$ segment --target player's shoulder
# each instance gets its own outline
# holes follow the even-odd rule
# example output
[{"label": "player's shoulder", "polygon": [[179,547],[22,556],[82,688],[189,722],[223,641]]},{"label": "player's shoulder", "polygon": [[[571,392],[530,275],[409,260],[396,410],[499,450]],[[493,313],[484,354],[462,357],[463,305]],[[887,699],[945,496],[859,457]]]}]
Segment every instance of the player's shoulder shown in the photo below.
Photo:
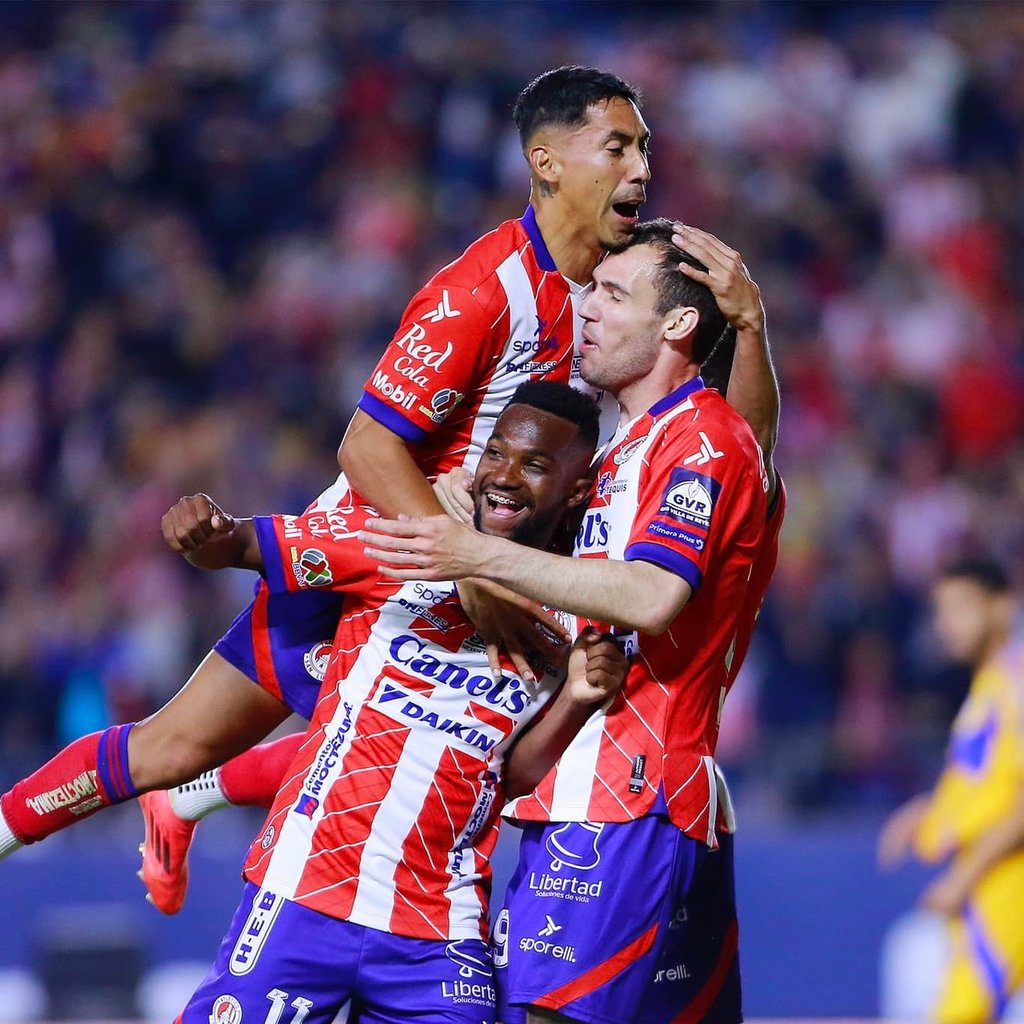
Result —
[{"label": "player's shoulder", "polygon": [[499,299],[504,302],[503,290],[498,279],[498,270],[513,253],[524,251],[529,248],[529,239],[520,221],[509,220],[472,242],[461,255],[437,272],[427,283],[425,290],[448,289],[472,294],[481,305],[486,306]]},{"label": "player's shoulder", "polygon": [[665,442],[674,447],[686,447],[698,442],[701,447],[699,458],[702,464],[729,456],[758,458],[758,446],[750,426],[717,390],[702,388],[691,394],[687,405],[679,410],[679,414],[672,417],[671,426],[664,431]]}]

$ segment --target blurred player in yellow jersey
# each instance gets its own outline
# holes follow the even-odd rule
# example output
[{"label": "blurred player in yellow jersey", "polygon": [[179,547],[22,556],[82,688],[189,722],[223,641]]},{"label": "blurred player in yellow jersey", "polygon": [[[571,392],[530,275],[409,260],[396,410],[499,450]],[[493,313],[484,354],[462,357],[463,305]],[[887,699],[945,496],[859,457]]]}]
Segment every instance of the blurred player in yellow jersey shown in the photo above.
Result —
[{"label": "blurred player in yellow jersey", "polygon": [[942,573],[933,589],[936,633],[953,657],[970,665],[974,673],[967,697],[953,725],[944,769],[933,791],[908,802],[890,817],[880,837],[879,858],[883,866],[893,866],[911,853],[927,863],[949,860],[948,867],[923,894],[922,906],[948,917],[952,953],[931,1018],[943,1024],[978,1024],[999,1019],[1011,994],[1024,983],[1024,642],[1018,608],[1005,573],[998,566],[981,560],[960,562]]}]

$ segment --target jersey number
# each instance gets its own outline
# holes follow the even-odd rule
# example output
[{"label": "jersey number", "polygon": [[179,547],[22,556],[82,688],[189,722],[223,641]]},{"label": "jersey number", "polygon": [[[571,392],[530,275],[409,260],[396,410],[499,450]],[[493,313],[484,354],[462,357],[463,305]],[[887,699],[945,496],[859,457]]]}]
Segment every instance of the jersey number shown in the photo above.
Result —
[{"label": "jersey number", "polygon": [[[263,1024],[280,1024],[288,999],[288,993],[276,988],[267,993],[267,998],[272,1004]],[[289,1024],[302,1024],[311,1009],[314,1005],[312,1001],[302,997],[297,997],[289,1004],[296,1010]]]}]

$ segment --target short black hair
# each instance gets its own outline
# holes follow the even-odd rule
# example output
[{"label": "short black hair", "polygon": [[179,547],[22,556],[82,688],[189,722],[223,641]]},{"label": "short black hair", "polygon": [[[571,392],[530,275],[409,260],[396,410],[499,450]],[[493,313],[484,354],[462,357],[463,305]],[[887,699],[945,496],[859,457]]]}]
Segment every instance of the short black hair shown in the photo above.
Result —
[{"label": "short black hair", "polygon": [[692,344],[693,360],[701,365],[709,357],[728,325],[709,287],[682,274],[677,267],[681,261],[706,272],[709,268],[673,244],[674,223],[664,217],[638,224],[629,239],[617,252],[639,245],[653,246],[659,253],[660,258],[651,277],[658,296],[658,315],[680,307],[692,307],[698,310],[699,320]]},{"label": "short black hair", "polygon": [[995,560],[982,556],[967,556],[955,560],[942,568],[939,574],[939,581],[958,579],[969,580],[991,595],[1008,594],[1012,588],[1010,579],[1006,571]]},{"label": "short black hair", "polygon": [[587,66],[569,65],[546,71],[523,88],[513,108],[513,116],[524,150],[536,130],[540,127],[552,124],[570,127],[578,127],[586,122],[588,108],[597,103],[615,98],[625,99],[640,107],[642,100],[639,91],[614,74]]},{"label": "short black hair", "polygon": [[559,382],[539,380],[525,382],[517,387],[505,408],[519,404],[550,413],[576,425],[581,443],[596,448],[600,432],[600,409],[594,398],[575,388]]}]

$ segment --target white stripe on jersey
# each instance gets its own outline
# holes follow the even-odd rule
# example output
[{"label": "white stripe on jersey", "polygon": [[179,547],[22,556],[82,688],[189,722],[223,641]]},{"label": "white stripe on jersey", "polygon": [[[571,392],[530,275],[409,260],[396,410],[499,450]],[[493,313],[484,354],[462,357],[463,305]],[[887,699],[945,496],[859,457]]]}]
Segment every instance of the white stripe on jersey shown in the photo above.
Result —
[{"label": "white stripe on jersey", "polygon": [[551,820],[580,820],[579,815],[586,817],[588,811],[604,729],[604,722],[609,701],[590,717],[571,743],[573,767],[571,771],[559,770],[556,775],[552,798]]},{"label": "white stripe on jersey", "polygon": [[[401,759],[374,820],[372,829],[366,839],[360,859],[360,876],[376,879],[376,885],[359,885],[348,918],[353,922],[379,928],[389,928],[396,899],[401,897],[394,884],[393,878],[396,862],[400,859],[403,845],[410,834],[409,823],[416,821],[433,786],[436,771],[447,746],[447,737],[442,733],[423,732],[415,738],[421,760]],[[423,761],[429,748],[432,771],[424,771]],[[480,909],[478,904],[475,914],[471,914],[471,921],[479,920]],[[424,916],[425,927],[433,927],[428,919]]]}]

